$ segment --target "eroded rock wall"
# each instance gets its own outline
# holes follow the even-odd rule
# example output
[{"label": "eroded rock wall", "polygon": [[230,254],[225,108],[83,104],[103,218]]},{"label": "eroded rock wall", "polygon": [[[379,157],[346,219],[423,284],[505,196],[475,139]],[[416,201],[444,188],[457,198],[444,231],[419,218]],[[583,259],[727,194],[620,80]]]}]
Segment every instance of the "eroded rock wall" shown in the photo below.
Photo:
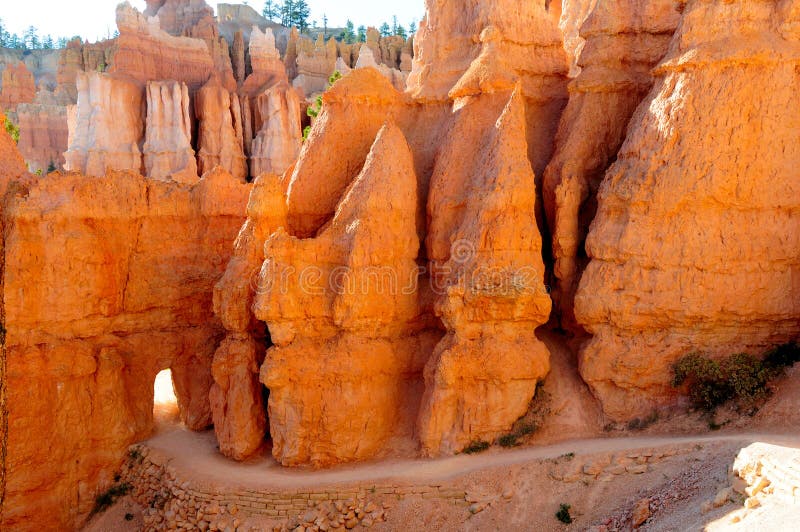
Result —
[{"label": "eroded rock wall", "polygon": [[633,115],[626,140],[599,188],[598,211],[586,242],[590,261],[576,296],[576,318],[593,336],[580,352],[580,373],[600,399],[607,414],[618,421],[648,414],[652,409],[676,403],[679,391],[671,387],[672,365],[681,356],[697,351],[718,357],[744,352],[759,354],[766,348],[796,339],[800,333],[796,274],[800,260],[800,186],[794,172],[800,157],[795,133],[800,125],[800,113],[786,103],[798,89],[798,2],[707,1],[688,3],[665,60],[656,68],[654,88]]},{"label": "eroded rock wall", "polygon": [[[575,332],[581,332],[574,319],[573,300],[581,274],[588,261],[584,250],[585,238],[596,211],[596,194],[607,169],[614,161],[625,138],[629,121],[638,105],[644,100],[653,83],[651,70],[664,56],[680,19],[680,7],[685,3],[677,0],[613,0],[596,3],[579,32],[585,44],[569,41],[568,45],[582,47],[577,64],[580,74],[570,83],[570,101],[563,114],[556,139],[556,151],[544,174],[543,196],[548,225],[552,238],[553,269],[556,280],[553,295],[563,326]],[[569,4],[573,11],[566,11],[562,20],[568,31],[574,9],[580,13],[585,7],[579,2]]]},{"label": "eroded rock wall", "polygon": [[4,236],[3,259],[4,393],[3,413],[8,427],[3,440],[4,499],[0,516],[0,529],[15,530],[76,529],[95,504],[95,496],[111,486],[128,445],[149,436],[153,428],[153,380],[159,371],[171,367],[183,422],[194,430],[210,426],[211,358],[223,335],[222,324],[212,316],[212,287],[224,270],[236,234],[241,224],[250,187],[223,173],[211,174],[194,186],[153,181],[134,174],[120,173],[101,177],[52,174],[45,179],[17,182],[2,206]]}]

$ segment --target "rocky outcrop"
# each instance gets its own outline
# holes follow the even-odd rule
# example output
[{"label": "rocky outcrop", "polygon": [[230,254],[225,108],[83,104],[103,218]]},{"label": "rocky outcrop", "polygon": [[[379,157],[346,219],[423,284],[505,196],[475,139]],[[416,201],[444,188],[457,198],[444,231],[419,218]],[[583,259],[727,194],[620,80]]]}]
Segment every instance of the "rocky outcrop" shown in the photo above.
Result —
[{"label": "rocky outcrop", "polygon": [[[323,112],[315,123],[309,140],[304,144],[302,152],[291,177],[293,185],[288,197],[288,225],[292,234],[303,237],[311,236],[328,220],[333,216],[340,198],[353,179],[358,174],[378,132],[387,119],[395,119],[404,108],[403,98],[378,71],[368,68],[354,71],[323,94]],[[351,106],[358,106],[358,113],[350,112]],[[335,158],[330,158],[329,153],[337,153]]]},{"label": "rocky outcrop", "polygon": [[405,89],[407,75],[395,68],[388,67],[382,64],[380,66],[376,61],[371,47],[363,46],[360,50],[355,68],[366,68],[371,67],[380,71],[393,85],[396,89],[401,91]]},{"label": "rocky outcrop", "polygon": [[161,29],[170,34],[176,36],[190,35],[199,25],[214,23],[214,13],[212,8],[203,0],[149,0],[144,15],[151,17],[157,16]]},{"label": "rocky outcrop", "polygon": [[[680,17],[679,8],[682,2],[675,0],[649,0],[645,2],[619,0],[612,2],[598,2],[583,26],[581,34],[586,41],[578,62],[581,73],[570,85],[570,101],[563,115],[556,140],[556,151],[544,175],[543,195],[548,224],[553,239],[554,274],[557,280],[553,295],[564,327],[581,332],[574,319],[573,302],[580,276],[587,262],[584,245],[589,226],[596,212],[596,194],[605,173],[613,161],[624,139],[631,116],[653,85],[651,70],[665,55]],[[581,11],[580,2],[573,8]]]},{"label": "rocky outcrop", "polygon": [[[449,332],[436,348],[425,369],[425,392],[420,413],[419,436],[425,454],[454,453],[477,441],[491,441],[526,413],[538,383],[549,371],[549,351],[536,337],[534,330],[549,320],[551,302],[543,283],[542,243],[535,220],[536,186],[526,147],[525,107],[519,86],[497,120],[492,118],[486,128],[473,129],[488,105],[478,99],[463,109],[437,161],[428,202],[429,229],[427,246],[437,293],[436,312]],[[469,150],[467,146],[482,146],[482,150]]]},{"label": "rocky outcrop", "polygon": [[338,55],[336,40],[331,38],[326,43],[321,33],[315,44],[305,38],[301,38],[298,42],[298,49],[296,61],[297,74],[293,81],[294,86],[308,96],[323,92],[327,87],[329,78],[334,71]]},{"label": "rocky outcrop", "polygon": [[[322,108],[293,170],[287,173],[287,224],[268,237],[254,306],[256,317],[267,323],[273,343],[261,368],[261,380],[269,390],[269,420],[274,454],[283,464],[320,466],[374,457],[420,445],[430,455],[458,451],[474,439],[495,439],[524,414],[549,365],[549,353],[533,332],[549,318],[550,301],[544,288],[535,181],[530,155],[544,158],[565,95],[566,53],[548,38],[559,17],[533,5],[522,19],[550,24],[523,45],[502,39],[503,27],[483,27],[484,42],[441,100],[413,99],[397,91],[375,67],[355,69],[322,95]],[[476,14],[484,22],[509,23],[488,11]],[[421,69],[415,82],[427,87],[433,71]],[[460,18],[448,19],[453,29],[462,27]],[[541,59],[532,63],[521,51]],[[442,10],[447,6],[435,2],[431,9]],[[417,264],[431,265],[421,272]]]},{"label": "rocky outcrop", "polygon": [[17,108],[17,118],[20,131],[19,150],[28,164],[31,171],[35,173],[39,171],[45,174],[54,169],[61,169],[65,164],[64,153],[68,147],[68,138],[69,130],[67,118],[67,108],[60,105],[33,103],[31,104],[20,104]]},{"label": "rocky outcrop", "polygon": [[[678,390],[671,387],[672,364],[683,355],[699,351],[715,358],[743,352],[758,354],[774,345],[796,340],[800,332],[798,309],[798,283],[792,278],[800,262],[800,191],[793,169],[800,163],[795,134],[800,117],[795,109],[785,107],[797,90],[798,13],[795,2],[739,1],[689,2],[666,59],[655,69],[655,86],[631,119],[628,135],[598,192],[598,211],[586,242],[590,261],[576,296],[576,318],[593,336],[580,352],[580,372],[613,419],[629,419],[677,401]],[[759,127],[752,128],[753,117],[758,116]]]},{"label": "rocky outcrop", "polygon": [[80,38],[73,38],[61,52],[59,56],[56,78],[57,86],[55,91],[59,104],[64,105],[76,104],[78,95],[77,82],[78,72],[105,72],[112,63],[116,49],[116,40],[103,41],[96,43],[83,43]]},{"label": "rocky outcrop", "polygon": [[[8,423],[2,442],[5,489],[0,525],[3,530],[68,530],[80,528],[98,495],[114,484],[114,477],[130,444],[149,436],[153,428],[153,382],[157,372],[171,367],[183,421],[191,429],[205,429],[212,422],[208,394],[212,382],[210,361],[224,331],[212,312],[212,287],[222,272],[243,217],[249,187],[224,174],[210,174],[193,187],[150,180],[133,174],[120,173],[102,177],[52,174],[46,178],[18,184],[1,208],[4,232],[2,289],[3,293],[3,421]],[[11,169],[3,156],[3,173]]]},{"label": "rocky outcrop", "polygon": [[194,104],[199,126],[197,143],[198,168],[201,174],[220,166],[237,178],[243,181],[248,177],[247,161],[244,154],[241,108],[238,96],[224,88],[216,78],[212,78],[197,94]]},{"label": "rocky outcrop", "polygon": [[243,83],[246,78],[247,73],[246,70],[245,45],[243,35],[241,31],[236,31],[231,49],[232,65],[235,78],[238,84]]},{"label": "rocky outcrop", "polygon": [[16,64],[8,65],[2,72],[2,83],[0,86],[0,106],[6,110],[15,111],[17,106],[22,103],[29,103],[33,102],[36,92],[36,88],[33,74],[28,70],[23,62],[17,62]]},{"label": "rocky outcrop", "polygon": [[568,63],[558,22],[561,14],[554,3],[527,3],[522,7],[510,0],[491,2],[472,0],[469,4],[470,18],[463,18],[464,6],[429,0],[426,19],[422,21],[414,43],[417,48],[412,71],[408,79],[408,93],[418,101],[431,103],[511,89],[518,80],[522,83],[522,94],[526,100],[529,156],[536,176],[541,176],[553,152],[553,141],[559,118],[567,100],[567,85]]},{"label": "rocky outcrop", "polygon": [[285,67],[281,59],[280,53],[276,47],[275,38],[271,29],[267,28],[263,33],[257,27],[253,27],[250,37],[249,52],[253,74],[266,78],[281,78],[285,77]]},{"label": "rocky outcrop", "polygon": [[[280,230],[268,239],[264,250],[268,260],[262,269],[254,307],[256,316],[268,324],[273,342],[261,371],[261,381],[270,389],[269,414],[274,456],[286,466],[307,463],[319,466],[375,456],[390,437],[410,428],[413,376],[420,373],[424,359],[421,338],[410,339],[412,321],[418,316],[417,291],[406,289],[415,285],[419,247],[415,218],[417,207],[417,184],[412,155],[401,131],[390,123],[379,132],[362,171],[344,195],[333,220],[316,238],[301,241]],[[313,280],[308,277],[308,267],[320,272]]]},{"label": "rocky outcrop", "polygon": [[[4,195],[9,183],[16,180],[27,173],[27,169],[25,162],[10,136],[5,130],[5,128],[0,128],[0,195]],[[5,123],[5,116],[0,109],[0,123]]]},{"label": "rocky outcrop", "polygon": [[143,86],[122,77],[93,72],[77,74],[78,103],[68,111],[69,135],[68,150],[65,154],[66,169],[87,175],[101,177],[106,175],[109,170],[129,170],[142,173],[142,155],[140,145],[144,136],[145,102]]},{"label": "rocky outcrop", "polygon": [[146,175],[154,179],[165,180],[169,179],[186,183],[192,183],[198,180],[197,164],[191,142],[192,130],[188,89],[185,83],[169,82],[148,82],[147,87],[147,109],[146,134],[143,151]]},{"label": "rocky outcrop", "polygon": [[[214,53],[207,42],[200,38],[180,37],[173,36],[161,29],[158,18],[149,18],[135,10],[126,2],[117,7],[117,23],[120,34],[114,59],[109,72],[127,75],[143,83],[153,80],[172,80],[186,83],[192,93],[204,85],[215,72],[223,84],[230,91],[235,90],[236,85],[229,56],[227,60],[227,68],[220,69],[215,61],[218,54]],[[180,58],[179,62],[173,59]]]},{"label": "rocky outcrop", "polygon": [[286,224],[285,186],[276,175],[263,175],[255,179],[247,210],[248,219],[235,241],[233,255],[223,276],[214,288],[214,310],[227,331],[227,337],[215,354],[212,372],[215,383],[212,387],[210,398],[216,435],[222,454],[238,460],[247,458],[259,448],[265,437],[267,424],[265,399],[258,374],[268,345],[265,335],[265,326],[254,318],[252,306],[258,285],[257,279],[264,259],[264,245],[270,234]]},{"label": "rocky outcrop", "polygon": [[302,129],[300,119],[300,100],[295,90],[285,82],[275,85],[269,89],[257,99],[258,117],[263,124],[252,144],[250,159],[250,176],[255,177],[265,173],[282,175],[296,160],[302,144]]}]

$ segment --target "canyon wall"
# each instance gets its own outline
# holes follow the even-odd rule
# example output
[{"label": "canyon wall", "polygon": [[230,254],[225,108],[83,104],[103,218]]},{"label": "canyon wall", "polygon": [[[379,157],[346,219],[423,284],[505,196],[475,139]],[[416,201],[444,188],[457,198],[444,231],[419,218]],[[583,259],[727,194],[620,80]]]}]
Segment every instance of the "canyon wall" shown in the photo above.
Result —
[{"label": "canyon wall", "polygon": [[224,173],[210,174],[193,187],[148,180],[135,174],[114,173],[101,177],[52,174],[45,179],[30,178],[13,182],[2,206],[3,242],[3,417],[3,475],[4,498],[0,513],[0,528],[18,530],[75,529],[95,504],[95,496],[114,483],[114,475],[129,444],[149,436],[153,428],[153,381],[160,370],[172,368],[182,419],[190,429],[204,429],[212,423],[208,395],[212,383],[211,359],[224,330],[212,311],[212,287],[223,271],[243,215],[250,187]]},{"label": "canyon wall", "polygon": [[672,364],[682,356],[695,351],[718,357],[744,352],[758,354],[775,345],[796,340],[800,332],[796,275],[800,258],[800,184],[793,173],[800,156],[795,138],[800,119],[797,109],[786,105],[798,88],[798,3],[790,1],[709,1],[688,3],[664,61],[654,71],[656,79],[652,90],[633,115],[625,142],[599,188],[597,213],[588,236],[586,248],[591,261],[582,277],[576,299],[576,318],[593,336],[580,352],[580,373],[601,401],[606,414],[617,420],[646,415],[654,408],[675,403],[681,391],[671,387]]},{"label": "canyon wall", "polygon": [[570,84],[570,99],[561,121],[556,139],[556,150],[544,174],[543,197],[548,225],[551,233],[556,283],[552,293],[563,326],[575,332],[582,332],[574,318],[573,302],[580,276],[588,261],[584,249],[586,234],[596,212],[596,194],[607,169],[614,160],[626,135],[628,123],[634,111],[648,93],[653,84],[652,69],[665,55],[680,16],[679,9],[682,2],[675,0],[612,0],[597,3],[579,31],[584,42],[577,63],[580,73]]},{"label": "canyon wall", "polygon": [[[518,17],[507,17],[511,4],[495,9],[476,2],[468,26],[484,37],[452,61],[462,66],[444,85],[427,62],[437,60],[436,38],[423,32],[420,57],[408,95],[399,93],[376,68],[357,68],[322,95],[322,109],[293,169],[284,175],[287,215],[285,227],[275,230],[275,220],[249,219],[243,231],[270,232],[262,252],[257,239],[254,261],[263,263],[253,294],[255,317],[267,324],[273,346],[267,350],[259,376],[269,391],[268,416],[274,456],[283,464],[323,466],[411,450],[420,445],[426,454],[454,453],[477,440],[491,440],[509,429],[526,410],[549,367],[549,353],[533,332],[549,318],[550,302],[544,286],[534,164],[542,167],[552,149],[552,137],[566,98],[567,57],[559,41],[558,14],[533,3]],[[232,420],[217,432],[224,453],[241,460],[255,445],[259,419]],[[223,391],[233,374],[242,385],[217,400],[224,415],[225,406],[247,397],[246,405],[258,403],[252,384],[253,355],[238,356],[237,371],[225,371],[218,390]],[[241,260],[229,264],[226,284],[218,286],[218,301],[232,300],[245,284]],[[462,32],[458,15],[444,3],[431,1],[428,12],[441,14],[441,34]],[[541,29],[522,39],[523,27]],[[325,405],[340,404],[334,412]]]}]

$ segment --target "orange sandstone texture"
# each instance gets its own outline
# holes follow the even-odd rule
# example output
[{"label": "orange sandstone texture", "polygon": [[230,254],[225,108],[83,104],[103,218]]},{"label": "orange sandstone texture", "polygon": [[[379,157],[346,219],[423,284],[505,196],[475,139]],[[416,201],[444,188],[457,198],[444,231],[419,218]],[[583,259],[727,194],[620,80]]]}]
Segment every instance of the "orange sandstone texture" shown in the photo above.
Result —
[{"label": "orange sandstone texture", "polygon": [[265,325],[256,320],[251,309],[258,285],[258,277],[264,258],[264,244],[271,233],[285,225],[286,213],[285,188],[277,176],[263,175],[255,179],[247,210],[248,218],[235,241],[233,255],[223,276],[216,285],[214,291],[214,310],[227,331],[227,337],[215,354],[212,371],[215,382],[210,397],[215,430],[222,454],[238,460],[246,458],[258,449],[265,437],[267,423],[265,405],[259,373],[267,345]]},{"label": "orange sandstone texture", "polygon": [[580,371],[610,417],[620,420],[645,415],[654,408],[675,402],[678,393],[670,385],[672,364],[680,357],[696,350],[718,357],[742,352],[759,353],[768,347],[797,339],[800,330],[798,270],[800,263],[800,183],[795,175],[800,159],[796,133],[800,127],[800,111],[787,104],[798,90],[798,2],[746,1],[689,2],[665,60],[655,69],[655,86],[631,119],[628,136],[598,192],[598,212],[586,241],[590,260],[576,296],[576,318],[593,336],[580,352]]},{"label": "orange sandstone texture", "polygon": [[[433,260],[436,283],[445,292],[437,299],[436,310],[449,332],[437,347],[425,370],[426,389],[420,414],[419,437],[426,454],[452,453],[459,451],[474,441],[491,441],[525,413],[538,384],[549,372],[549,352],[533,331],[548,320],[551,303],[543,284],[542,244],[535,217],[536,189],[525,141],[525,108],[519,88],[510,99],[496,123],[480,131],[478,140],[456,134],[439,165],[446,167],[455,162],[448,155],[464,157],[465,172],[453,171],[435,172],[428,207],[431,230],[428,236],[429,254]],[[466,143],[473,140],[484,148],[469,157]],[[437,260],[444,249],[450,252],[446,262]],[[451,248],[435,249],[442,244],[451,244]]]},{"label": "orange sandstone texture", "polygon": [[33,74],[27,68],[23,62],[19,62],[15,65],[7,65],[2,72],[2,83],[0,86],[0,107],[5,110],[16,110],[17,105],[23,103],[29,103],[33,102],[36,92],[36,88]]},{"label": "orange sandstone texture", "polygon": [[222,86],[216,77],[212,77],[197,94],[194,102],[195,112],[199,122],[198,142],[198,169],[203,174],[219,165],[238,179],[244,181],[248,175],[247,161],[244,154],[241,108],[238,95],[230,92]]},{"label": "orange sandstone texture", "polygon": [[[586,40],[577,63],[581,73],[571,82],[569,103],[563,114],[556,139],[556,151],[544,174],[543,193],[545,209],[552,240],[556,285],[553,295],[563,326],[580,331],[574,319],[573,300],[581,274],[587,263],[584,245],[589,226],[596,212],[596,193],[606,171],[614,160],[625,137],[630,117],[653,85],[651,70],[665,55],[680,16],[679,9],[683,2],[676,0],[613,0],[597,2],[581,29],[581,37]],[[564,24],[570,24],[569,12],[565,11]]]},{"label": "orange sandstone texture", "polygon": [[[550,301],[544,288],[534,165],[543,166],[552,148],[552,136],[566,96],[567,57],[559,38],[558,15],[539,5],[527,5],[516,17],[479,3],[467,23],[482,39],[449,58],[452,77],[442,81],[438,55],[453,53],[437,39],[463,31],[458,13],[443,2],[429,2],[429,16],[441,24],[420,38],[421,58],[408,96],[397,92],[387,78],[374,68],[355,69],[323,95],[323,107],[293,169],[287,172],[287,225],[267,238],[254,308],[256,316],[268,324],[272,346],[261,369],[261,380],[269,390],[269,421],[275,457],[284,464],[321,466],[379,456],[392,451],[389,441],[418,442],[426,454],[453,453],[475,439],[493,439],[507,431],[524,412],[549,368],[549,353],[533,332],[549,318]],[[240,437],[226,433],[228,441],[249,441],[247,430]],[[240,356],[239,368],[249,364],[249,357]],[[461,255],[461,244],[475,253]]]},{"label": "orange sandstone texture", "polygon": [[414,401],[430,335],[418,335],[417,257],[420,245],[416,229],[417,183],[411,151],[401,131],[390,123],[379,132],[362,170],[346,191],[331,222],[314,239],[300,240],[280,229],[268,239],[254,307],[256,316],[267,323],[275,346],[269,350],[261,372],[261,381],[270,389],[269,414],[274,456],[285,465],[311,464],[321,466],[371,457],[385,450],[388,439],[396,434],[409,436],[413,426]]},{"label": "orange sandstone texture", "polygon": [[78,104],[69,110],[69,148],[65,155],[66,169],[92,176],[103,177],[111,170],[129,170],[141,174],[143,167],[141,141],[144,135],[146,101],[143,86],[122,76],[93,72],[77,74]]},{"label": "orange sandstone texture", "polygon": [[[149,180],[133,174],[115,173],[103,178],[56,174],[26,184],[18,183],[2,205],[3,247],[4,402],[3,409],[8,428],[2,441],[5,496],[0,521],[2,530],[76,529],[93,506],[96,495],[111,486],[127,446],[148,436],[153,428],[153,380],[159,371],[171,367],[183,422],[194,430],[210,426],[211,359],[224,331],[212,312],[212,286],[224,270],[236,233],[241,225],[249,186],[223,173],[209,174],[193,187]],[[15,170],[4,162],[4,175]]]},{"label": "orange sandstone texture", "polygon": [[67,110],[64,106],[45,104],[34,103],[30,104],[20,104],[17,108],[17,117],[20,134],[19,148],[33,173],[41,170],[45,175],[53,166],[57,169],[63,167],[65,162],[64,153],[68,147],[68,131]]}]

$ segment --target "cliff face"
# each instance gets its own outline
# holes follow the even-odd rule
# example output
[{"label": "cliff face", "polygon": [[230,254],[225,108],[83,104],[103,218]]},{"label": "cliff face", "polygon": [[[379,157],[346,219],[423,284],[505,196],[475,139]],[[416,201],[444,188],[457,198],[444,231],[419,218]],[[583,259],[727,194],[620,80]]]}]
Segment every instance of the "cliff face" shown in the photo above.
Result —
[{"label": "cliff face", "polygon": [[69,131],[69,148],[65,155],[66,169],[92,176],[103,177],[109,170],[128,170],[141,173],[143,165],[140,142],[144,135],[145,99],[142,86],[124,77],[114,77],[95,73],[79,73],[77,77],[78,97],[77,106],[71,107],[68,115]]},{"label": "cliff face", "polygon": [[[665,55],[680,16],[679,9],[683,2],[672,0],[615,0],[596,3],[579,32],[585,42],[582,46],[577,66],[581,73],[570,83],[570,100],[559,125],[555,153],[544,174],[543,196],[548,225],[551,231],[556,285],[553,294],[563,325],[575,331],[581,331],[574,319],[573,300],[581,274],[588,261],[584,249],[586,235],[596,212],[596,194],[607,169],[615,159],[625,137],[630,117],[653,85],[651,70]],[[563,24],[569,24],[571,18],[565,13]]]},{"label": "cliff face", "polygon": [[75,529],[94,504],[95,494],[109,487],[128,445],[149,435],[153,427],[153,380],[161,369],[172,368],[183,421],[191,429],[204,429],[212,422],[208,395],[211,384],[211,359],[222,332],[221,324],[213,318],[211,288],[223,270],[243,214],[249,187],[224,174],[210,175],[193,187],[153,181],[131,174],[113,174],[106,177],[52,176],[17,186],[2,206],[4,234],[3,269],[5,401],[8,429],[4,445],[5,498],[0,526],[8,530]]},{"label": "cliff face", "polygon": [[[671,364],[681,356],[697,350],[716,357],[743,352],[753,353],[798,338],[798,286],[792,279],[800,257],[796,243],[800,233],[800,190],[793,171],[800,155],[794,136],[800,115],[785,103],[797,89],[797,2],[689,2],[665,60],[655,69],[655,86],[633,116],[626,140],[598,192],[598,211],[586,243],[590,261],[576,296],[576,317],[594,336],[580,353],[580,370],[610,416],[617,419],[631,418],[676,400],[676,391],[670,387]],[[756,115],[759,127],[751,127]]]},{"label": "cliff face", "polygon": [[[236,86],[229,57],[227,68],[218,69],[213,50],[203,39],[191,37],[176,37],[161,29],[158,18],[149,18],[132,8],[126,3],[117,7],[117,24],[120,34],[110,73],[123,73],[143,83],[152,80],[172,80],[186,83],[192,92],[203,86],[214,72],[218,72],[225,87],[232,92]],[[180,57],[179,62],[172,59]]]},{"label": "cliff face", "polygon": [[8,110],[15,111],[18,104],[33,102],[36,92],[36,88],[33,75],[22,61],[18,63],[6,66],[2,73],[2,83],[0,86],[0,105],[3,109]]},{"label": "cliff face", "polygon": [[[284,464],[321,466],[382,455],[421,445],[427,454],[453,453],[476,439],[492,439],[508,429],[524,413],[549,366],[549,353],[533,331],[548,319],[550,303],[544,287],[535,180],[531,154],[539,161],[552,149],[552,131],[565,98],[567,56],[558,43],[557,16],[540,5],[527,6],[523,19],[541,30],[518,45],[518,21],[478,8],[470,21],[484,37],[451,85],[436,98],[401,95],[376,68],[357,68],[323,95],[323,108],[294,168],[285,174],[287,224],[281,231],[251,217],[243,230],[271,231],[259,259],[263,263],[255,292],[254,316],[266,323],[273,343],[261,368],[261,380],[270,391],[268,415],[274,456]],[[238,434],[226,431],[221,442],[249,441],[258,420],[249,420]],[[417,68],[418,87],[439,87],[438,72]],[[251,355],[239,357],[241,375],[251,373]],[[450,18],[442,32],[460,32],[458,18]],[[431,2],[430,11],[446,11],[445,3]],[[499,280],[480,278],[486,271],[499,275]],[[341,406],[334,411],[325,407],[334,401]],[[228,268],[228,275],[237,270],[238,260]],[[229,455],[243,458],[235,449]]]}]

